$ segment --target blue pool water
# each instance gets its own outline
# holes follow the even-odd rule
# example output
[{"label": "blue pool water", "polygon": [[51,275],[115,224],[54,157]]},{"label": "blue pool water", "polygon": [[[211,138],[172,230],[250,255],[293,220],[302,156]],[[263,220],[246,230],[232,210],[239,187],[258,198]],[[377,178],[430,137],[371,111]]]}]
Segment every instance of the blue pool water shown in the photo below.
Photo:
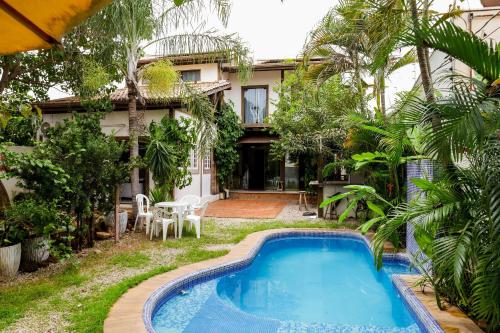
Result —
[{"label": "blue pool water", "polygon": [[157,309],[153,317],[153,327],[157,333],[192,332],[217,332],[221,333],[238,332],[360,332],[402,332],[415,333],[421,331],[399,297],[390,279],[391,274],[409,273],[408,266],[396,263],[386,263],[380,272],[375,269],[371,253],[364,242],[355,238],[335,237],[291,237],[276,239],[266,242],[251,265],[244,269],[207,282],[196,285],[184,293],[171,298]]}]

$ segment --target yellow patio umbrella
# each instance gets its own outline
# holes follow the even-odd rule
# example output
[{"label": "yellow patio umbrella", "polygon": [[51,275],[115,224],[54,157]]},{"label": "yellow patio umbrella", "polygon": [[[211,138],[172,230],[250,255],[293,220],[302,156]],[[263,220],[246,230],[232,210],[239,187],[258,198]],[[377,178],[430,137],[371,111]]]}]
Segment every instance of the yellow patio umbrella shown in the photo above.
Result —
[{"label": "yellow patio umbrella", "polygon": [[60,45],[61,39],[64,34],[112,1],[110,0],[0,0],[0,55],[8,54],[36,49],[43,49],[50,48],[56,45]]}]

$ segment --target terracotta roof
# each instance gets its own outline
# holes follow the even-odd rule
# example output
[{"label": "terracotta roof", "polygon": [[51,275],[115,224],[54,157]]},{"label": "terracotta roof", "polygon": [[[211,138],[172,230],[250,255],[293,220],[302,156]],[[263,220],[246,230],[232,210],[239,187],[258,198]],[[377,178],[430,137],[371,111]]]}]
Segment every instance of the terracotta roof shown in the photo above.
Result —
[{"label": "terracotta roof", "polygon": [[[158,94],[158,93],[153,94],[147,90],[147,86],[139,86],[139,90],[147,105],[165,105],[174,102],[180,102],[183,92],[180,85],[176,85],[168,92]],[[57,111],[60,112],[67,112],[72,108],[80,106],[80,98],[73,96],[69,97],[54,99],[47,102],[37,103],[36,105],[41,108],[43,112]],[[221,81],[207,82],[203,82],[189,83],[190,87],[199,92],[207,95],[211,95],[221,91],[226,90],[231,88],[231,83],[226,80],[219,80]],[[110,94],[110,98],[113,104],[128,104],[128,88],[117,89],[117,90]]]},{"label": "terracotta roof", "polygon": [[[303,58],[298,58],[294,59],[270,59],[260,60],[254,63],[252,67],[254,71],[284,70],[292,70],[298,67],[297,66],[303,62]],[[233,73],[238,71],[238,66],[231,64],[223,64],[222,67],[222,71],[229,72]],[[326,58],[313,58],[309,60],[308,64],[319,64],[324,62]]]},{"label": "terracotta roof", "polygon": [[[175,85],[172,90],[164,93],[152,93],[148,91],[147,86],[139,86],[140,93],[147,102],[152,102],[178,100],[182,97],[183,93],[182,89],[180,85]],[[191,88],[196,90],[207,95],[211,95],[217,92],[228,89],[232,86],[228,80],[220,80],[222,81],[208,82],[198,82],[190,84]],[[128,90],[125,88],[121,89],[118,89],[109,96],[113,102],[128,102]]]}]

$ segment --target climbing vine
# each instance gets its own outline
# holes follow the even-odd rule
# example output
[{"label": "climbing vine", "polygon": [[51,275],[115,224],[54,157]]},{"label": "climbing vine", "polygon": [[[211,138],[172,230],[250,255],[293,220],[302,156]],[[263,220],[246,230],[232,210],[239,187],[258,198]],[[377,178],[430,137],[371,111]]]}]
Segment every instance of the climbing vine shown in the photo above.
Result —
[{"label": "climbing vine", "polygon": [[243,129],[240,123],[240,119],[234,111],[232,104],[226,103],[216,112],[217,135],[217,143],[214,150],[215,160],[217,171],[217,179],[221,190],[228,186],[234,168],[239,159],[239,155],[237,150],[238,140],[244,133]]}]

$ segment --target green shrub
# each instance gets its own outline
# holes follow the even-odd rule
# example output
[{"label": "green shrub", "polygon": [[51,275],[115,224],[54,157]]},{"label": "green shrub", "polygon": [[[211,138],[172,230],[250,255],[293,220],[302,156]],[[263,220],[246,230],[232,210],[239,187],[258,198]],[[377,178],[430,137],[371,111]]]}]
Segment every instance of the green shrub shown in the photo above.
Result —
[{"label": "green shrub", "polygon": [[46,236],[50,235],[53,231],[57,230],[62,221],[61,214],[54,203],[47,203],[41,202],[31,199],[28,199],[15,203],[5,210],[5,215],[6,221],[23,229],[28,237],[33,237],[45,235]]}]

